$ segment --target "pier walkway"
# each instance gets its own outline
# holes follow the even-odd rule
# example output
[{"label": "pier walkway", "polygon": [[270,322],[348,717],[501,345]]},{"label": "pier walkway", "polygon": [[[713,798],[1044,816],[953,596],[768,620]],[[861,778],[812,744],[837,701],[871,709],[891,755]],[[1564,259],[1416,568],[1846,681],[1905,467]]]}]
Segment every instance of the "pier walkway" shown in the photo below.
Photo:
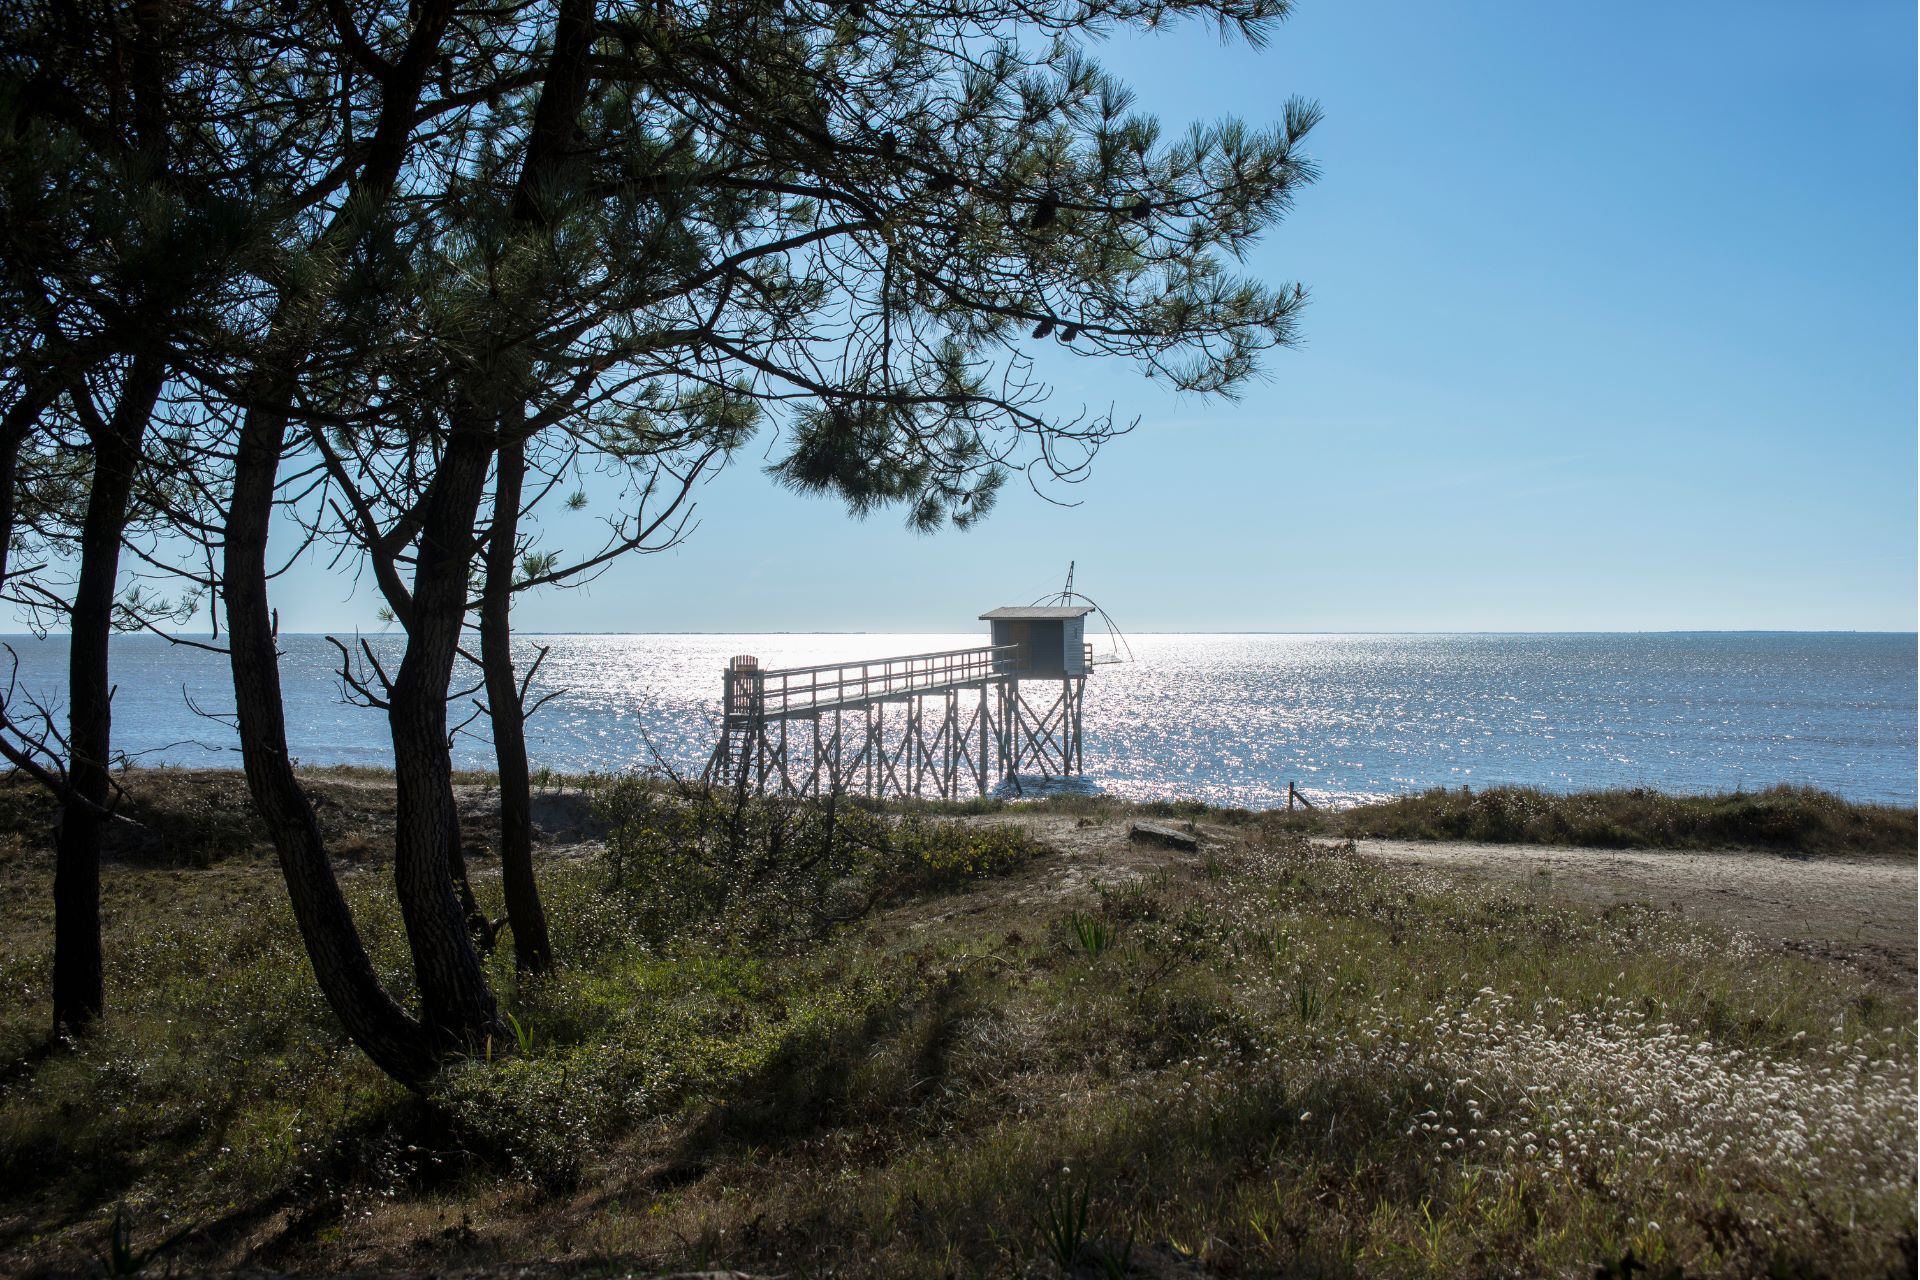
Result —
[{"label": "pier walkway", "polygon": [[[1017,642],[793,668],[762,669],[752,655],[735,656],[724,674],[722,733],[705,769],[707,782],[765,794],[819,796],[840,791],[885,796],[958,798],[966,789],[982,794],[1027,770],[1051,777],[1081,772],[1081,703],[1090,648],[1075,637],[1071,664],[1047,649],[1036,663],[1034,644]],[[1022,686],[1039,683],[1048,690],[1045,699],[1030,700]]]}]

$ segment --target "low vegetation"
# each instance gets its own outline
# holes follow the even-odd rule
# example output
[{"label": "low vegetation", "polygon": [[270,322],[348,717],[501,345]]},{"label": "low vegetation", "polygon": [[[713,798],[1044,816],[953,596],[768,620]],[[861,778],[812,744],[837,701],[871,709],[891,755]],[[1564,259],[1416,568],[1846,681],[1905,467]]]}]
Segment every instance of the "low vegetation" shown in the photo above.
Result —
[{"label": "low vegetation", "polygon": [[1914,808],[1855,803],[1813,788],[1777,786],[1763,790],[1709,795],[1671,795],[1643,788],[1559,795],[1530,788],[1498,787],[1477,791],[1441,788],[1341,812],[1332,821],[1337,831],[1357,837],[1568,845],[1616,848],[1647,847],[1682,849],[1752,848],[1813,855],[1886,854],[1913,856],[1916,848],[1916,817]]},{"label": "low vegetation", "polygon": [[[1104,819],[1146,818],[1203,819],[1272,831],[1340,837],[1618,848],[1757,849],[1800,855],[1914,856],[1920,840],[1914,808],[1853,802],[1814,788],[1777,786],[1752,792],[1684,796],[1633,788],[1564,794],[1523,787],[1434,789],[1386,801],[1339,808],[1251,811],[1184,801],[1131,802],[1104,795],[1055,794],[1029,799],[984,798],[958,802],[924,801],[876,806],[859,798],[846,801],[839,811],[844,824],[881,811],[931,818],[1053,812]],[[236,770],[132,769],[115,775],[125,789],[120,812],[130,820],[115,825],[107,839],[110,855],[149,866],[204,866],[246,855],[270,858],[272,845],[252,812],[243,777]],[[346,766],[306,770],[302,777],[328,839],[360,853],[391,841],[392,771]],[[45,791],[18,777],[0,781],[0,847],[17,853],[46,848],[55,804]],[[534,776],[536,795],[599,796],[625,784],[626,806],[655,787],[601,774],[560,775],[545,770]],[[462,829],[472,843],[488,844],[497,831],[492,773],[456,773],[455,784],[478,803],[465,806]]]},{"label": "low vegetation", "polygon": [[1195,802],[1163,801],[1132,803],[1105,796],[1053,795],[1031,800],[985,799],[953,805],[931,802],[923,806],[927,812],[978,813],[1033,811],[1108,816],[1207,818],[1270,830],[1361,839],[1438,840],[1612,848],[1755,849],[1805,855],[1886,855],[1914,857],[1920,837],[1914,808],[1853,802],[1819,789],[1780,785],[1757,791],[1699,795],[1677,795],[1639,788],[1561,794],[1530,787],[1437,788],[1385,801],[1343,807],[1266,811],[1215,808]]},{"label": "low vegetation", "polygon": [[[1789,958],[1642,906],[1593,914],[1372,862],[1348,849],[1248,821],[1204,855],[1082,881],[1008,820],[701,801],[635,783],[603,789],[606,847],[544,867],[561,972],[522,984],[504,951],[490,958],[513,1032],[417,1098],[393,1085],[344,1040],[316,992],[272,865],[240,858],[193,869],[126,865],[106,881],[112,1014],[85,1044],[45,1051],[46,893],[36,852],[9,855],[0,977],[11,997],[0,1028],[0,1270],[33,1273],[198,1266],[480,1268],[553,1258],[587,1273],[720,1266],[781,1275],[1590,1275],[1911,1275],[1916,1063],[1912,996],[1834,963]],[[405,988],[406,948],[378,852],[345,879],[386,981]],[[478,863],[477,890],[494,906],[498,887]],[[1125,827],[1087,817],[1120,847]]]}]

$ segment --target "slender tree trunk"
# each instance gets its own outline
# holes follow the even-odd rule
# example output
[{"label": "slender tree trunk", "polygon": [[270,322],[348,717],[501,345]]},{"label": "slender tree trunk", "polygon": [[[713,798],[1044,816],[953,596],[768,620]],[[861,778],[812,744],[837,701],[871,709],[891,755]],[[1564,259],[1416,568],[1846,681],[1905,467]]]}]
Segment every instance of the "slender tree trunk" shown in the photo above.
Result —
[{"label": "slender tree trunk", "polygon": [[[225,532],[221,589],[227,612],[237,720],[250,792],[276,846],[291,902],[318,984],[349,1035],[380,1068],[408,1087],[419,1088],[436,1072],[439,1058],[422,1027],[387,993],[372,965],[333,872],[311,804],[299,785],[288,753],[277,649],[267,591],[266,551],[277,478],[299,368],[312,348],[313,298],[285,296],[263,347],[236,449],[233,491]],[[355,222],[386,200],[403,163],[423,85],[451,17],[452,0],[419,0],[404,54],[392,67],[379,121],[368,144],[353,203],[335,218],[315,248],[322,257],[338,251],[354,233]]]},{"label": "slender tree trunk", "polygon": [[517,531],[525,472],[524,442],[516,440],[503,444],[497,455],[493,522],[486,554],[486,575],[480,611],[481,652],[500,788],[502,882],[518,970],[543,973],[552,967],[551,943],[532,861],[531,783],[525,740],[525,717],[511,651],[510,615],[517,556]]},{"label": "slender tree trunk", "polygon": [[51,379],[43,379],[29,384],[0,423],[0,586],[4,586],[11,571],[12,538],[17,522],[18,495],[16,490],[20,454],[39,417],[57,398]]},{"label": "slender tree trunk", "polygon": [[389,724],[396,765],[395,881],[422,996],[423,1017],[440,1046],[450,1050],[473,1048],[499,1028],[498,1010],[477,956],[456,891],[450,849],[458,831],[447,736],[447,696],[468,601],[469,576],[476,547],[475,525],[492,449],[492,431],[473,420],[454,423],[433,479],[419,537],[406,650],[389,695]]},{"label": "slender tree trunk", "polygon": [[93,469],[80,540],[80,569],[69,617],[69,711],[67,785],[55,831],[53,1018],[55,1035],[74,1035],[86,1031],[105,1008],[99,908],[100,839],[109,813],[111,730],[110,645],[119,558],[135,473],[147,427],[165,377],[164,360],[143,352],[129,364],[113,414],[92,433]]},{"label": "slender tree trunk", "polygon": [[25,442],[25,433],[8,430],[0,434],[0,588],[4,586],[12,569],[11,559],[12,539],[17,519],[17,496],[16,492],[19,458]]},{"label": "slender tree trunk", "polygon": [[[69,613],[69,640],[67,774],[55,831],[53,1025],[56,1037],[84,1033],[104,1010],[103,962],[99,907],[101,838],[109,816],[111,732],[110,650],[119,561],[136,472],[152,413],[166,379],[166,358],[152,345],[136,346],[121,379],[117,402],[105,422],[95,413],[85,381],[76,377],[67,390],[86,426],[94,458],[80,540],[80,568]],[[133,12],[136,33],[129,65],[132,115],[141,149],[164,157],[167,113],[164,84],[164,48],[157,7],[147,5]],[[10,482],[6,530],[10,537],[13,514]]]},{"label": "slender tree trunk", "polygon": [[[524,440],[506,433],[518,428],[524,406],[495,392],[491,424],[499,430],[494,525],[486,556],[486,576],[481,607],[482,660],[500,780],[502,877],[517,966],[524,971],[542,972],[552,967],[551,945],[532,864],[530,783],[524,736],[524,715],[511,658],[510,608],[518,522],[525,465]],[[538,228],[549,220],[543,202],[547,188],[560,173],[591,81],[590,57],[596,9],[595,0],[560,0],[553,42],[512,207],[513,221],[525,228]],[[501,353],[505,361],[524,364],[528,355],[523,349]]]},{"label": "slender tree trunk", "polygon": [[225,532],[222,591],[226,606],[230,655],[243,762],[253,800],[274,842],[295,915],[318,985],[351,1038],[383,1070],[407,1086],[418,1088],[433,1075],[438,1061],[420,1025],[393,1000],[376,975],[333,871],[312,806],[294,774],[288,749],[277,650],[267,593],[266,548],[274,501],[275,482],[286,430],[285,412],[259,406],[247,412],[238,444],[232,500]]}]

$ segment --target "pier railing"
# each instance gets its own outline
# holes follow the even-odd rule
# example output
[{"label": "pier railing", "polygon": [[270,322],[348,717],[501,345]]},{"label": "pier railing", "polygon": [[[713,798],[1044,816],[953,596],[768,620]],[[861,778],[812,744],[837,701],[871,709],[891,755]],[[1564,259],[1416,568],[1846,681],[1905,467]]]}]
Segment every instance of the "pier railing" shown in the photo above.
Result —
[{"label": "pier railing", "polygon": [[741,666],[730,671],[729,710],[753,708],[765,719],[808,714],[916,693],[937,692],[1019,672],[1021,646],[1014,644],[935,652],[808,667],[767,670]]}]

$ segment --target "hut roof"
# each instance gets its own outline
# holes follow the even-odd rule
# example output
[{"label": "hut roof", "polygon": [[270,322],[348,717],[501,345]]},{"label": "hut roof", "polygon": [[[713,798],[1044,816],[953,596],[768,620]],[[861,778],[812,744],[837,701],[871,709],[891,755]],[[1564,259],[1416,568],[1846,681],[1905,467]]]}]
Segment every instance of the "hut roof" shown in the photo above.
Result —
[{"label": "hut roof", "polygon": [[1008,606],[994,609],[979,616],[981,620],[1062,620],[1082,617],[1094,612],[1093,606]]}]

